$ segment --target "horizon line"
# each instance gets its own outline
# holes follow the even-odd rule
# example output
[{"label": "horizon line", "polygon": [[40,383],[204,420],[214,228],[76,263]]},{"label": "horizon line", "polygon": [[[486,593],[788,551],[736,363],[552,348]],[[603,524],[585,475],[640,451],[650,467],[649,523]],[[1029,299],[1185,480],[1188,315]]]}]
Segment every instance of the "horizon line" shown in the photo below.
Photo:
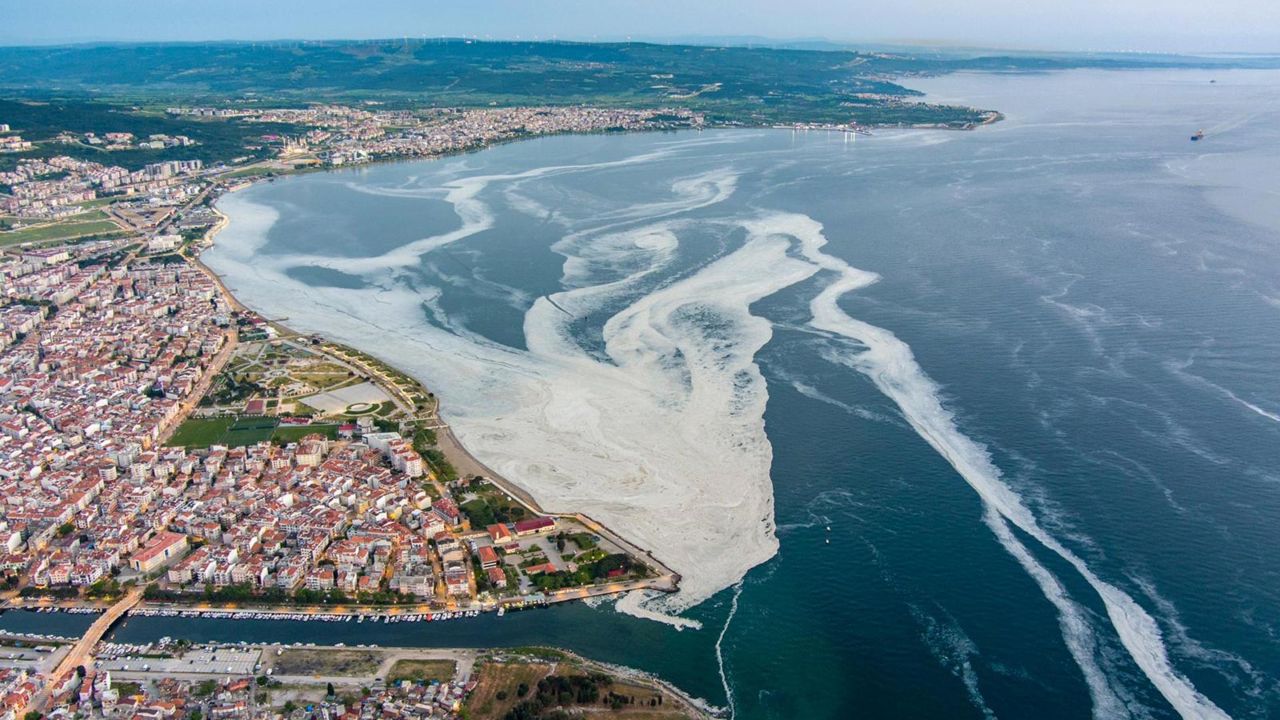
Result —
[{"label": "horizon line", "polygon": [[[971,42],[931,39],[834,40],[822,37],[710,36],[654,36],[589,38],[575,37],[484,37],[473,35],[350,37],[314,37],[246,39],[238,38],[176,39],[45,38],[22,41],[0,40],[0,48],[65,48],[118,45],[202,45],[231,44],[252,45],[350,43],[462,42],[602,45],[623,45],[632,44],[704,47],[738,47],[819,52],[855,52],[862,48],[896,48],[912,50],[934,50],[1039,54],[1104,54],[1182,56],[1230,56],[1271,57],[1280,56],[1280,51],[1212,50],[1160,50],[1142,49],[1034,47],[975,44]],[[832,45],[828,48],[779,47],[790,44]]]}]

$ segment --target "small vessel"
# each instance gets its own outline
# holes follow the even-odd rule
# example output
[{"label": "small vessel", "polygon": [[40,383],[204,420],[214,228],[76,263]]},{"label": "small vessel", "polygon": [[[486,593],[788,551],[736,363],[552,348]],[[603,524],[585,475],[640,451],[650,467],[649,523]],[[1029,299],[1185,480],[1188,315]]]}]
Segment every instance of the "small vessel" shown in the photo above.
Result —
[{"label": "small vessel", "polygon": [[1198,141],[1204,138],[1204,130],[1198,130],[1195,134],[1190,137],[1191,142]]}]

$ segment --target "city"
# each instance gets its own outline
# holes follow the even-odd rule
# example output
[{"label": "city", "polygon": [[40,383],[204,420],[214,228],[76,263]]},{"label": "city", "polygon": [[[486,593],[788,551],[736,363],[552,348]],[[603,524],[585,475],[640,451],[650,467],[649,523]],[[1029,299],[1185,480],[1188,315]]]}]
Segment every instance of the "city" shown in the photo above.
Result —
[{"label": "city", "polygon": [[412,0],[0,1],[0,720],[993,720],[1263,720],[1280,709],[1280,211],[1280,4],[1261,0],[857,3],[799,0],[421,3]]},{"label": "city", "polygon": [[[200,160],[159,162],[136,171],[61,156],[25,161],[0,178],[11,194],[0,196],[10,233],[44,229],[53,240],[11,243],[0,260],[5,304],[0,309],[0,479],[6,501],[0,531],[5,541],[0,567],[11,606],[78,612],[114,605],[121,614],[413,622],[438,621],[647,589],[673,591],[679,579],[646,554],[583,515],[547,516],[524,494],[499,478],[460,474],[437,444],[437,433],[448,432],[427,389],[374,358],[314,337],[302,337],[241,307],[197,259],[225,222],[211,205],[219,193],[317,162],[334,166],[402,156],[435,156],[531,134],[696,125],[701,119],[684,112],[521,109],[442,112],[421,123],[407,115],[327,106],[256,113],[249,119],[315,127],[303,136],[263,138],[279,145],[276,160],[243,169],[205,168]],[[47,663],[9,675],[5,718],[74,702],[110,717],[135,714],[106,681]],[[415,706],[406,718],[456,713],[464,683],[378,698]],[[215,695],[238,705],[252,686],[231,682]],[[189,701],[195,684],[159,686],[163,697]],[[127,133],[104,133],[108,149],[133,140]],[[174,109],[176,115],[219,115],[216,109]],[[208,716],[243,717],[212,702]],[[86,661],[99,651],[82,637]],[[82,142],[60,133],[57,143]]]}]

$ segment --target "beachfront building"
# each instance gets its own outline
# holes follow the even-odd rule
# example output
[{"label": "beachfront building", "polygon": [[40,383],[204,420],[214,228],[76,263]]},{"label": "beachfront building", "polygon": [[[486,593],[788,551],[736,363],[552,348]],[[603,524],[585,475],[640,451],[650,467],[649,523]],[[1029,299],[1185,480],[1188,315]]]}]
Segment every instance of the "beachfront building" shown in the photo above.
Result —
[{"label": "beachfront building", "polygon": [[541,516],[533,518],[519,521],[513,524],[516,537],[525,537],[552,532],[556,527],[556,522],[554,518],[545,516]]}]

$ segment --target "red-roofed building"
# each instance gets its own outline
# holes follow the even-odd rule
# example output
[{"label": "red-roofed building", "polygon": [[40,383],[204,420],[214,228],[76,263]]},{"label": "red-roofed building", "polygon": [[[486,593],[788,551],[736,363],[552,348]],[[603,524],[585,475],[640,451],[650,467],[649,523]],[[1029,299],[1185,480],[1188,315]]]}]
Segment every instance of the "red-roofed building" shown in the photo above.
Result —
[{"label": "red-roofed building", "polygon": [[486,571],[490,584],[495,587],[505,587],[507,583],[506,575],[503,569],[499,567],[486,568]]},{"label": "red-roofed building", "polygon": [[130,565],[136,572],[149,573],[161,568],[185,555],[188,548],[187,537],[181,534],[166,531],[158,534],[154,537],[130,559]]},{"label": "red-roofed building", "polygon": [[555,529],[556,525],[554,518],[545,516],[533,518],[516,522],[514,526],[516,537],[523,537],[553,530]]},{"label": "red-roofed building", "polygon": [[461,513],[456,503],[450,498],[441,498],[433,503],[433,507],[436,513],[447,523],[451,525],[458,525],[461,521]]}]

